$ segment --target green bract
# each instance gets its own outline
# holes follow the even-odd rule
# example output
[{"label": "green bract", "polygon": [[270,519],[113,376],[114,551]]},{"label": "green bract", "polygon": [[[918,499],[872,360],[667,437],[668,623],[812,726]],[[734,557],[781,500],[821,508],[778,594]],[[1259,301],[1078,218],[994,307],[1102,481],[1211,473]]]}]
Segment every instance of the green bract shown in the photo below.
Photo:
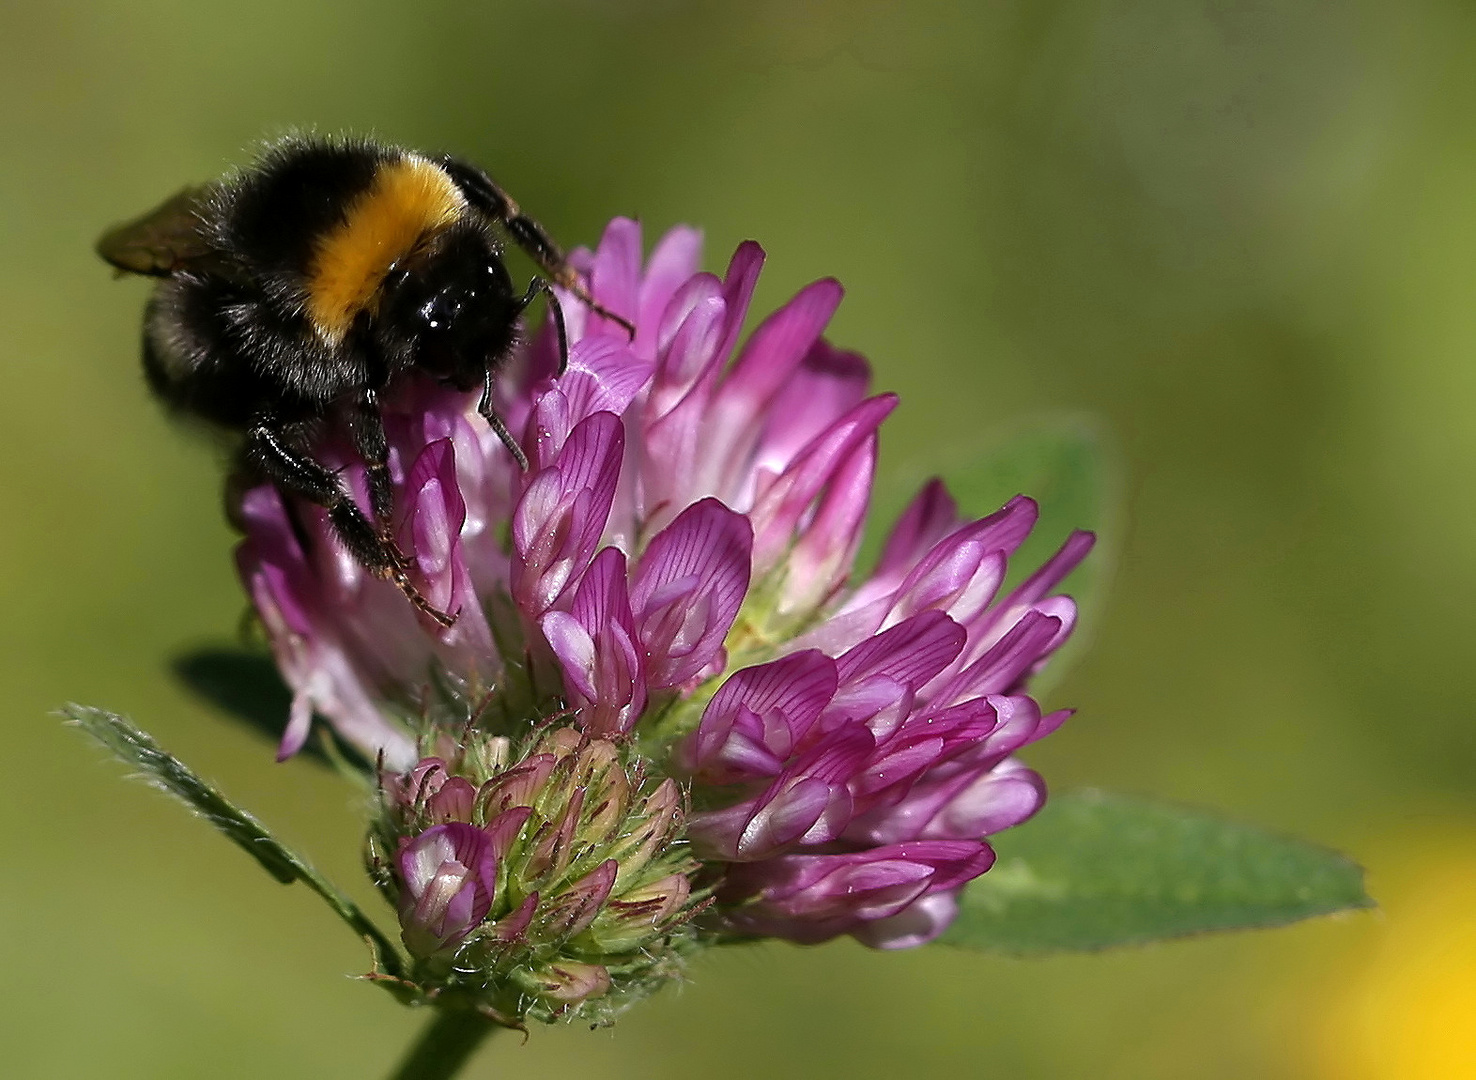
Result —
[{"label": "green bract", "polygon": [[[444,756],[425,756],[413,771],[384,780],[365,855],[370,876],[401,914],[404,941],[412,956],[411,975],[396,988],[418,1000],[456,999],[514,1026],[526,1018],[548,1020],[568,1015],[599,1024],[678,973],[693,942],[690,919],[704,904],[705,894],[691,884],[699,867],[683,838],[683,797],[674,781],[649,778],[644,763],[629,747],[558,725],[518,741],[470,730],[459,743],[439,739]],[[425,844],[437,845],[433,861],[452,849],[451,831],[476,858],[476,867],[451,860],[455,876],[420,884],[415,858]],[[446,879],[463,904],[462,926],[423,926],[427,894]],[[431,893],[429,900],[444,910],[451,899]]]}]

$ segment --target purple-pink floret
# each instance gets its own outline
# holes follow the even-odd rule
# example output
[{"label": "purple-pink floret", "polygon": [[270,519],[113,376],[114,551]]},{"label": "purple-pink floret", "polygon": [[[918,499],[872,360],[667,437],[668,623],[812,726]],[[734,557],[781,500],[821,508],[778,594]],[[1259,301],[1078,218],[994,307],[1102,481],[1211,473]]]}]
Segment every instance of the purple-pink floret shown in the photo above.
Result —
[{"label": "purple-pink floret", "polygon": [[[689,228],[669,232],[642,267],[640,227],[617,218],[596,250],[574,256],[599,304],[635,323],[635,335],[565,295],[569,366],[558,378],[555,336],[545,327],[499,376],[497,407],[522,442],[531,466],[522,473],[464,395],[416,381],[384,402],[397,509],[393,536],[412,561],[411,579],[432,604],[458,616],[448,630],[418,613],[391,584],[372,577],[334,542],[322,509],[299,503],[293,524],[270,486],[245,495],[239,567],[295,697],[281,756],[301,748],[315,712],[392,771],[416,766],[416,742],[383,708],[439,665],[474,685],[495,686],[501,667],[487,613],[493,597],[510,597],[525,639],[563,673],[563,700],[588,734],[619,739],[651,715],[667,726],[690,703],[688,722],[657,729],[673,739],[663,768],[691,785],[689,836],[698,854],[724,871],[717,897],[728,931],[815,941],[847,933],[878,947],[906,947],[934,939],[953,919],[958,891],[994,861],[986,837],[1030,817],[1045,800],[1043,781],[1011,755],[1060,726],[1069,713],[1041,714],[1026,682],[1073,631],[1075,604],[1053,591],[1090,550],[1092,535],[1078,532],[1042,568],[1002,596],[1007,561],[1035,526],[1037,505],[1020,496],[983,521],[962,521],[941,482],[928,483],[897,523],[870,578],[850,579],[870,495],[880,426],[897,399],[866,395],[870,372],[862,357],[833,348],[821,336],[842,295],[830,279],[808,286],[737,346],[764,254],[755,243],[740,245],[723,278],[697,271],[701,237]],[[424,832],[400,857],[409,895],[426,940],[452,941],[479,904],[483,854],[455,825]],[[365,472],[349,451],[327,447],[324,454],[367,508]]]},{"label": "purple-pink floret", "polygon": [[400,912],[403,939],[413,955],[426,957],[455,947],[487,917],[496,883],[497,857],[487,832],[458,821],[432,827],[411,840],[407,841],[397,859],[402,884]]}]

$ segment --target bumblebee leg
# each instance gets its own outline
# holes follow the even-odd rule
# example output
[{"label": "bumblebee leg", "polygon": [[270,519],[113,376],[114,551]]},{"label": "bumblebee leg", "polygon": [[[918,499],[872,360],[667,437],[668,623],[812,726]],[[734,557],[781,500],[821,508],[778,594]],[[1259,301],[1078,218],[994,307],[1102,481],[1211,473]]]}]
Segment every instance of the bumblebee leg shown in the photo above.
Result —
[{"label": "bumblebee leg", "polygon": [[567,289],[597,313],[621,325],[633,340],[636,328],[628,319],[608,310],[595,301],[582,280],[552,239],[537,221],[523,213],[515,201],[480,168],[445,155],[437,162],[460,188],[470,204],[482,213],[499,222],[518,246],[524,250],[556,284]]},{"label": "bumblebee leg", "polygon": [[561,304],[556,293],[545,279],[533,277],[525,293],[518,302],[518,309],[520,313],[529,306],[539,293],[546,294],[551,315],[555,326],[560,362],[557,374],[562,376],[568,368],[569,353],[566,326]]},{"label": "bumblebee leg", "polygon": [[325,508],[335,531],[357,561],[380,576],[388,576],[397,566],[396,560],[386,551],[377,531],[359,509],[332,472],[296,447],[290,431],[268,420],[256,422],[248,431],[245,451],[248,461],[284,493],[299,497]]},{"label": "bumblebee leg", "polygon": [[483,389],[478,406],[478,411],[516,460],[521,470],[526,472],[529,466],[528,460],[525,453],[493,406],[493,373],[490,367],[485,371]]},{"label": "bumblebee leg", "polygon": [[455,618],[433,607],[408,579],[405,557],[381,535],[357,506],[332,472],[293,445],[290,431],[269,418],[261,418],[248,429],[245,448],[246,459],[283,493],[299,497],[325,508],[334,531],[355,559],[376,576],[391,579],[417,608],[445,627],[453,626]]},{"label": "bumblebee leg", "polygon": [[377,393],[371,389],[366,389],[345,409],[349,433],[355,449],[365,464],[369,484],[371,505],[376,523],[384,530],[389,525],[393,510],[393,489],[388,466],[388,448]]}]

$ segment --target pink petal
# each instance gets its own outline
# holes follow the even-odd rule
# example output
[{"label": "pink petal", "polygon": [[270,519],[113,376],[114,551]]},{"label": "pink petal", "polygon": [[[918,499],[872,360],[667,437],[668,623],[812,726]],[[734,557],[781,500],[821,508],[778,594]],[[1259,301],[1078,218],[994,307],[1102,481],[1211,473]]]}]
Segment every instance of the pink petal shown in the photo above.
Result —
[{"label": "pink petal", "polygon": [[639,289],[636,318],[637,334],[634,347],[638,354],[648,358],[654,355],[661,317],[679,287],[700,269],[703,240],[702,231],[680,225],[666,233],[658,243],[650,256]]},{"label": "pink petal", "polygon": [[651,686],[675,687],[695,677],[717,655],[743,601],[749,582],[752,535],[748,519],[712,499],[705,499],[688,508],[654,538],[641,558],[630,597],[640,628]]}]

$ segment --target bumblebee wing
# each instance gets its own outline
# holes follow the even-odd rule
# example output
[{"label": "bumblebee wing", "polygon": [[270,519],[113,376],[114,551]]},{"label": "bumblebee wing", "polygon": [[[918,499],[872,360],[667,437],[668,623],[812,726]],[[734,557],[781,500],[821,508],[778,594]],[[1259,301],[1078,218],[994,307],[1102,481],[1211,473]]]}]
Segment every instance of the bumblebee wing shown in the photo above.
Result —
[{"label": "bumblebee wing", "polygon": [[192,263],[206,260],[215,253],[203,232],[203,225],[208,206],[209,186],[197,186],[183,189],[153,210],[134,220],[114,227],[103,234],[95,245],[97,254],[120,271],[144,275],[165,276]]}]

